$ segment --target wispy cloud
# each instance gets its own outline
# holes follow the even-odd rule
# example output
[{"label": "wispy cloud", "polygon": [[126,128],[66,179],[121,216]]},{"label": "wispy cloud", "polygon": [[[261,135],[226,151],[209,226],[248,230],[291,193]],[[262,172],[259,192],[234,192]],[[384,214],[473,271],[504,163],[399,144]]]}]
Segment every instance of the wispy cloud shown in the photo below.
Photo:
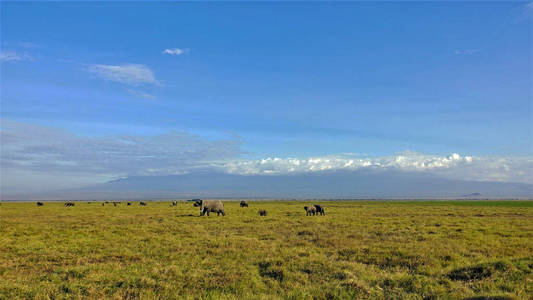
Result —
[{"label": "wispy cloud", "polygon": [[189,49],[187,48],[183,49],[179,48],[169,48],[162,51],[163,54],[167,54],[176,56],[185,54],[189,52]]},{"label": "wispy cloud", "polygon": [[71,176],[78,174],[100,174],[108,176],[153,175],[182,174],[238,157],[239,152],[240,140],[235,139],[219,140],[207,140],[185,132],[169,132],[165,134],[150,136],[133,136],[129,135],[98,137],[84,137],[74,135],[62,130],[7,120],[2,120],[0,135],[1,142],[0,147],[1,151],[0,168],[4,173],[13,171],[20,172],[67,173]]},{"label": "wispy cloud", "polygon": [[518,23],[527,22],[533,20],[533,2],[529,2],[529,3],[522,4],[514,9],[513,12],[515,16],[515,22]]},{"label": "wispy cloud", "polygon": [[104,80],[112,81],[130,85],[151,84],[159,84],[155,77],[154,72],[148,67],[144,65],[140,64],[129,64],[113,65],[96,64],[89,66],[88,70],[92,73]]},{"label": "wispy cloud", "polygon": [[524,5],[522,9],[522,18],[525,19],[533,19],[533,2],[529,2]]},{"label": "wispy cloud", "polygon": [[19,42],[18,45],[23,48],[37,48],[42,47],[38,44],[37,44],[30,42]]},{"label": "wispy cloud", "polygon": [[524,9],[528,12],[532,14],[533,14],[533,2],[528,2],[530,3],[526,3],[524,6]]},{"label": "wispy cloud", "polygon": [[462,50],[455,50],[454,54],[455,53],[457,55],[472,55],[477,53],[481,50],[477,49],[464,49]]},{"label": "wispy cloud", "polygon": [[2,51],[4,52],[0,52],[0,61],[3,62],[14,62],[30,60],[32,59],[32,57],[26,54],[22,54],[12,51]]},{"label": "wispy cloud", "polygon": [[130,89],[126,90],[132,95],[139,98],[150,99],[155,99],[155,96],[146,92],[139,90]]}]

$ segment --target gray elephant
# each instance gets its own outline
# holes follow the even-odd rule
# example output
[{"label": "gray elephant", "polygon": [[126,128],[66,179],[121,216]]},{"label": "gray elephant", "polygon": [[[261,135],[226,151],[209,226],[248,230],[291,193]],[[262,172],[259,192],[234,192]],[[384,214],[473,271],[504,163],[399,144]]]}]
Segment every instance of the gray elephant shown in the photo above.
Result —
[{"label": "gray elephant", "polygon": [[326,215],[325,214],[324,208],[320,205],[315,204],[314,207],[315,205],[317,216],[318,214],[322,215]]},{"label": "gray elephant", "polygon": [[304,209],[306,212],[306,216],[315,215],[316,215],[317,211],[316,207],[313,205],[312,205],[309,207],[305,206]]},{"label": "gray elephant", "polygon": [[200,206],[200,216],[204,216],[207,212],[208,217],[210,212],[216,212],[218,217],[221,213],[224,217],[225,216],[224,207],[222,201],[218,200],[199,200],[193,205],[196,207]]}]

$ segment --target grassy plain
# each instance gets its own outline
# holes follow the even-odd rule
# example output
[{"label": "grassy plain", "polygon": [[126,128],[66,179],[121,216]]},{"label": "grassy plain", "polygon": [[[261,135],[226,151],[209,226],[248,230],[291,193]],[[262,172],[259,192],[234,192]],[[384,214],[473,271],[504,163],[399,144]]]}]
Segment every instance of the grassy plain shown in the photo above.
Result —
[{"label": "grassy plain", "polygon": [[[0,299],[114,298],[119,299],[190,298],[231,299],[352,299],[357,298],[380,299],[455,299],[496,296],[512,299],[531,299],[533,294],[533,201],[506,201],[466,202],[462,201],[396,202],[324,201],[326,216],[306,217],[302,206],[313,202],[250,202],[250,208],[240,208],[239,203],[226,201],[226,216],[198,217],[198,210],[190,203],[181,203],[175,208],[168,202],[150,202],[144,207],[134,202],[132,206],[81,202],[74,207],[63,207],[63,203],[46,203],[41,208],[32,203],[3,203],[0,207]],[[267,209],[267,217],[258,217],[258,209]]]}]

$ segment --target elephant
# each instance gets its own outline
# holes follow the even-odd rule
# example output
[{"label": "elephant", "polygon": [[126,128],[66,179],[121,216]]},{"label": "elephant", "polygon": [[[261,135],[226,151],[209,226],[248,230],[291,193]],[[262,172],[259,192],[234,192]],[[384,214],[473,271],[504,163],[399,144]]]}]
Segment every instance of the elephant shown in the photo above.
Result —
[{"label": "elephant", "polygon": [[221,213],[224,217],[225,216],[224,207],[222,201],[218,200],[199,200],[193,205],[196,207],[200,206],[200,216],[204,216],[207,212],[208,217],[210,212],[216,212],[218,217]]},{"label": "elephant", "polygon": [[322,215],[326,215],[325,214],[324,208],[320,205],[315,204],[314,207],[315,205],[317,216],[318,214]]},{"label": "elephant", "polygon": [[248,207],[248,203],[245,201],[241,201],[240,203],[240,207]]},{"label": "elephant", "polygon": [[315,215],[316,215],[317,211],[316,207],[313,205],[312,205],[309,207],[305,206],[304,209],[306,212],[306,216]]}]

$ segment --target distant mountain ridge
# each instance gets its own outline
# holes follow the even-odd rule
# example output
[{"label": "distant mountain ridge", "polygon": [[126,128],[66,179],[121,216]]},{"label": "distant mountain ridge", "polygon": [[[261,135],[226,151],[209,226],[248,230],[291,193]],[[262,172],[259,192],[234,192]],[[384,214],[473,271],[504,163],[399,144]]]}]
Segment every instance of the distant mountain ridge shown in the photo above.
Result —
[{"label": "distant mountain ridge", "polygon": [[163,176],[141,176],[124,178],[97,185],[81,188],[42,193],[11,195],[2,195],[3,199],[119,199],[189,198],[194,197],[229,198],[329,198],[333,199],[364,198],[383,198],[387,199],[404,198],[420,199],[425,198],[459,198],[464,197],[505,198],[533,198],[533,185],[522,183],[484,182],[446,179],[419,172],[385,172],[370,170],[358,171],[327,171],[286,175],[241,175],[210,172]]},{"label": "distant mountain ridge", "polygon": [[481,197],[482,195],[482,194],[477,192],[475,193],[474,193],[463,195],[463,197]]}]

